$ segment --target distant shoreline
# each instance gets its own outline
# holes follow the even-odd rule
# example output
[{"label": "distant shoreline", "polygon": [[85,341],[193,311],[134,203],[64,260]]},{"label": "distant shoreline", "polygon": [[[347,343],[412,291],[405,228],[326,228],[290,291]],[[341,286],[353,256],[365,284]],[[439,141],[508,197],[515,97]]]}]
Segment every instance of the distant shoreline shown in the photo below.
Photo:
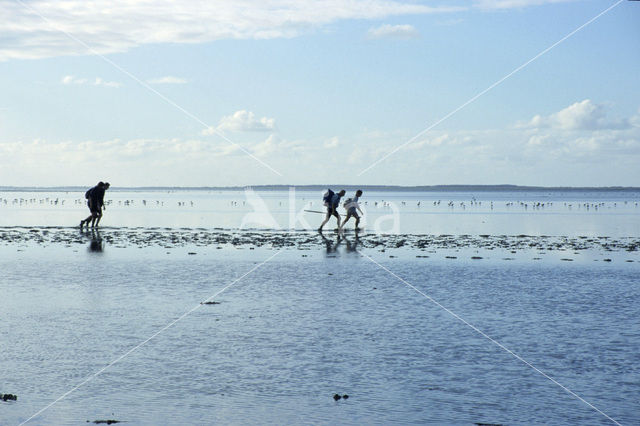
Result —
[{"label": "distant shoreline", "polygon": [[[603,187],[571,187],[563,186],[555,187],[533,186],[524,186],[504,184],[496,185],[425,185],[421,186],[373,185],[340,185],[332,184],[330,185],[263,185],[176,187],[153,186],[147,187],[124,187],[112,186],[111,191],[241,191],[248,187],[258,191],[287,191],[291,186],[298,190],[313,191],[322,191],[328,188],[352,191],[358,189],[365,191],[407,192],[539,192],[640,192],[640,187],[607,186]],[[11,186],[0,186],[0,192],[86,192],[87,186],[67,186],[39,187],[27,186],[23,187]]]}]

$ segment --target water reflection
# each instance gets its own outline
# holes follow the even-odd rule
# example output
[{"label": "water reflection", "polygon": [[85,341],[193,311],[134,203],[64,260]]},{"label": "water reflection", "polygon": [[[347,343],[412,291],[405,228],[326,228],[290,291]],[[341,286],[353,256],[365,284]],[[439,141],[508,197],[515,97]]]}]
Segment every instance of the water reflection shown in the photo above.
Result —
[{"label": "water reflection", "polygon": [[88,251],[96,253],[102,253],[104,249],[103,241],[99,231],[96,229],[92,229],[90,234],[90,236],[88,232],[87,234],[90,238],[90,242],[88,247]]},{"label": "water reflection", "polygon": [[326,249],[326,254],[334,254],[337,252],[337,248],[341,241],[341,235],[339,232],[336,236],[336,238],[335,243],[333,240],[329,239],[321,232],[319,234],[321,237],[325,245]]},{"label": "water reflection", "polygon": [[356,229],[355,234],[353,240],[348,239],[345,234],[342,234],[342,238],[344,241],[346,245],[346,249],[347,253],[357,253],[358,246],[360,242],[358,235],[359,235],[357,230]]},{"label": "water reflection", "polygon": [[346,253],[357,253],[358,247],[360,241],[357,230],[353,238],[346,236],[344,232],[338,232],[336,235],[335,240],[328,238],[322,233],[319,233],[325,245],[325,250],[327,255],[334,255],[339,253],[338,249],[341,243],[345,242],[345,249]]}]

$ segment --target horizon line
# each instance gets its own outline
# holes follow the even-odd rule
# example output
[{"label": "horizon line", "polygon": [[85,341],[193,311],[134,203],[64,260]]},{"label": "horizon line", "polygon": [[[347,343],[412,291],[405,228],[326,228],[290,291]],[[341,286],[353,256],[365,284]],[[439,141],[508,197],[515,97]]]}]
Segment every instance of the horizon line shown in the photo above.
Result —
[{"label": "horizon line", "polygon": [[[440,192],[449,191],[487,191],[500,190],[523,191],[640,191],[640,187],[615,185],[603,186],[540,186],[505,184],[448,184],[426,185],[372,185],[338,184],[325,185],[315,184],[296,185],[288,184],[262,184],[258,185],[208,186],[111,186],[110,190],[117,191],[131,190],[135,191],[148,190],[196,190],[203,191],[207,190],[230,191],[236,191],[248,188],[266,190],[284,190],[290,188],[297,188],[309,190],[321,190],[329,188],[338,188],[348,190],[362,189],[373,190],[420,192],[436,191]],[[66,186],[62,185],[54,186],[9,186],[0,186],[0,191],[14,192],[25,191],[82,191],[86,190],[87,186],[78,185]]]}]

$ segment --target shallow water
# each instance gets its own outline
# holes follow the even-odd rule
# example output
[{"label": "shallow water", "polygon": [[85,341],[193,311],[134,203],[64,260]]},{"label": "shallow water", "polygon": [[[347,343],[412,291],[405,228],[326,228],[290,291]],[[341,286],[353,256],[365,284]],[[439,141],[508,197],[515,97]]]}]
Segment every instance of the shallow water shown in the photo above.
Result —
[{"label": "shallow water", "polygon": [[[390,192],[372,191],[363,194],[361,205],[365,213],[361,226],[372,232],[383,233],[500,235],[506,234],[627,237],[640,235],[640,191],[580,192],[543,191],[445,192]],[[317,229],[324,215],[304,210],[323,211],[321,192],[304,190],[276,191],[149,190],[142,191],[120,190],[114,188],[106,192],[107,209],[102,224],[113,227],[173,227],[277,230],[288,229]],[[0,191],[0,226],[74,226],[89,214],[83,193],[66,191],[48,192],[34,192]],[[333,218],[327,226],[334,227]]]},{"label": "shallow water", "polygon": [[[499,423],[506,424],[611,424],[605,417],[539,374],[364,257],[343,245],[327,252],[322,245],[305,250],[228,247],[185,245],[116,247],[104,241],[97,250],[87,241],[83,244],[7,245],[0,250],[0,338],[3,356],[0,393],[18,394],[18,402],[0,403],[1,424],[19,424],[188,311],[194,311],[33,419],[35,424],[77,424],[98,419],[115,419],[133,424],[192,424],[196,423],[447,424]],[[536,263],[529,255],[507,263],[483,254],[483,260],[447,259],[440,248],[428,258],[416,258],[417,250],[380,251],[364,247],[362,251],[622,424],[640,423],[640,348],[638,262],[562,262],[558,258]],[[231,283],[235,283],[215,299],[220,305],[199,304]],[[280,253],[253,272],[235,281],[275,253]],[[333,401],[334,393],[350,395],[348,400]]]},{"label": "shallow water", "polygon": [[[110,191],[102,230],[80,231],[72,227],[87,213],[82,194],[66,192],[0,192],[0,342],[3,356],[0,371],[0,393],[17,394],[16,402],[0,402],[0,424],[19,424],[54,403],[31,420],[35,424],[77,424],[100,419],[115,419],[133,424],[281,424],[285,423],[396,424],[611,424],[603,415],[471,328],[471,324],[622,424],[640,424],[640,287],[640,210],[638,193],[537,192],[515,193],[365,193],[365,233],[341,235],[303,231],[318,226],[321,215],[301,211],[319,208],[321,195],[311,191],[246,193],[238,191]],[[199,304],[223,289],[213,305]],[[350,395],[350,399],[333,401],[335,393]]]}]

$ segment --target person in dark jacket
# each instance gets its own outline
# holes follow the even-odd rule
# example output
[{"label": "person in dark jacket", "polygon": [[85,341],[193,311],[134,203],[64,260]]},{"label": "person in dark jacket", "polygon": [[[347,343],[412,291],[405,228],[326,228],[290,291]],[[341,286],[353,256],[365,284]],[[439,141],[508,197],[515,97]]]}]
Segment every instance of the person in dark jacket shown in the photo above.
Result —
[{"label": "person in dark jacket", "polygon": [[106,208],[104,204],[104,195],[106,190],[110,187],[110,183],[99,182],[96,186],[88,190],[86,194],[87,202],[91,215],[80,222],[80,228],[86,225],[88,229],[90,221],[92,228],[98,226],[102,215],[102,210]]},{"label": "person in dark jacket", "polygon": [[335,216],[337,219],[337,224],[339,229],[341,219],[340,215],[337,210],[339,206],[340,200],[345,194],[345,190],[342,190],[338,193],[334,194],[332,198],[328,201],[327,206],[327,210],[326,215],[324,220],[318,229],[319,232],[322,232],[323,226],[330,220],[331,216]]}]

